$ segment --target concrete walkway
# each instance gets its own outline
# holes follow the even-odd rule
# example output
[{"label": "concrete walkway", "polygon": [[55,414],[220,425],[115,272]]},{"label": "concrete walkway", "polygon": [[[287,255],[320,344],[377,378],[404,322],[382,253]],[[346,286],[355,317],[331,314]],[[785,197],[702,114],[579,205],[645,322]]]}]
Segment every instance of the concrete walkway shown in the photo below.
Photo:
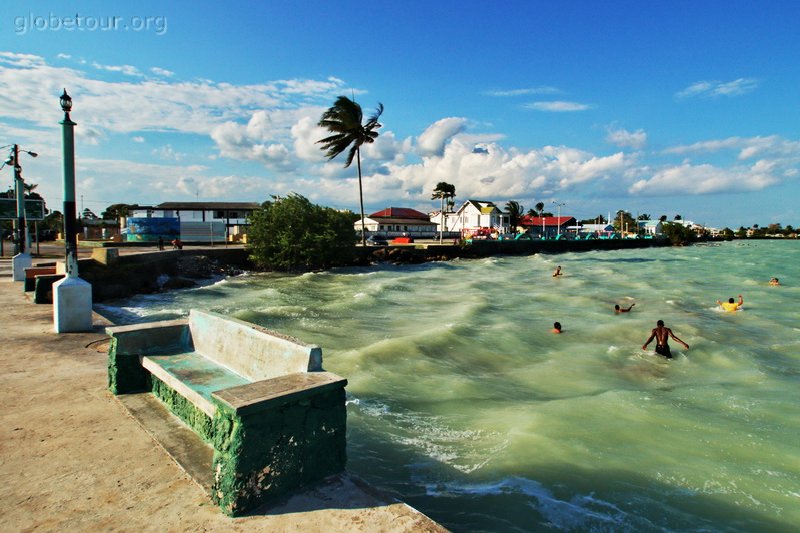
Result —
[{"label": "concrete walkway", "polygon": [[338,476],[297,495],[239,519],[228,518],[213,504],[203,489],[186,474],[130,415],[121,403],[106,390],[106,355],[102,319],[96,316],[94,333],[54,334],[51,305],[34,305],[22,292],[21,283],[0,276],[0,406],[0,514],[5,531],[101,531],[446,531],[419,512],[378,492],[348,475]]}]

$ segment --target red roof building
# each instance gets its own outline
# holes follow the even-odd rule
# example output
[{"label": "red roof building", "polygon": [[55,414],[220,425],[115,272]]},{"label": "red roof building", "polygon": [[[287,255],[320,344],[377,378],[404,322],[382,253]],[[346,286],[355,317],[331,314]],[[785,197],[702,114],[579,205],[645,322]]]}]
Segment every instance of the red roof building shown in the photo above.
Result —
[{"label": "red roof building", "polygon": [[576,225],[576,220],[574,217],[566,216],[556,217],[558,216],[551,216],[543,217],[524,215],[519,219],[518,223],[520,226],[527,227],[541,228],[542,226],[546,227],[559,227],[563,228],[567,226],[571,226]]},{"label": "red roof building", "polygon": [[544,217],[524,215],[518,220],[518,225],[526,229],[528,233],[534,236],[542,238],[554,238],[561,234],[566,233],[569,226],[575,226],[577,222],[575,218],[570,216],[548,216]]},{"label": "red roof building", "polygon": [[[432,238],[436,233],[436,223],[432,222],[427,214],[408,208],[390,207],[371,214],[364,218],[364,227],[368,234],[375,234],[386,237],[408,236],[418,238]],[[355,222],[354,227],[357,232],[361,232],[361,219]]]},{"label": "red roof building", "polygon": [[384,218],[409,219],[418,219],[428,221],[430,220],[428,215],[426,214],[410,208],[390,207],[368,215],[368,217],[373,219]]}]

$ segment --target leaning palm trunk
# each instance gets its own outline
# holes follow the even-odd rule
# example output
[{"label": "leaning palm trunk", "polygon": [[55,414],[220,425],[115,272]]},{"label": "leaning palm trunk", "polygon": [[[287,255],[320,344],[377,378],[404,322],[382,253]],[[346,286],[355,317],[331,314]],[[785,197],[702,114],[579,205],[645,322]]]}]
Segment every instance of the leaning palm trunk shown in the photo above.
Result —
[{"label": "leaning palm trunk", "polygon": [[363,197],[362,179],[362,175],[360,153],[360,148],[356,149],[357,166],[358,174],[359,196],[360,205],[361,227],[361,242],[362,246],[366,246],[365,225],[365,215]]}]

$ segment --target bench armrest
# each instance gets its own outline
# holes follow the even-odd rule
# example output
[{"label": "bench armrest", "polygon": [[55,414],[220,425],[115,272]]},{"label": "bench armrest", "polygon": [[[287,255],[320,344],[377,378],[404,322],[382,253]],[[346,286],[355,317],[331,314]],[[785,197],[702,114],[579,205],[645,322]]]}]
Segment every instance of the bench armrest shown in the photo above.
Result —
[{"label": "bench armrest", "polygon": [[125,326],[106,327],[106,332],[114,341],[117,355],[163,355],[193,350],[191,337],[187,320],[183,319],[160,321],[147,324],[140,324]]}]

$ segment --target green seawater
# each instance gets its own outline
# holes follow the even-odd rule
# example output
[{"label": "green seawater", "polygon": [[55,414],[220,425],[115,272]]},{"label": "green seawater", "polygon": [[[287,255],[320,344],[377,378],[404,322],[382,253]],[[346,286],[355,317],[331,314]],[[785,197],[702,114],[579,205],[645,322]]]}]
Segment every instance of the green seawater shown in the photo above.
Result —
[{"label": "green seawater", "polygon": [[[192,308],[212,310],[289,334],[323,347],[324,368],[348,378],[348,470],[391,492],[454,531],[797,531],[800,515],[800,242],[757,241],[749,243],[495,258],[399,266],[390,265],[299,275],[251,274],[196,289],[131,298],[104,308],[121,323],[158,320],[185,315]],[[640,349],[659,318],[691,347],[688,351],[672,341],[673,361]],[[744,311],[732,313],[719,312],[715,300],[744,295]],[[612,305],[636,302],[632,312],[615,316]],[[564,324],[561,336],[550,333],[554,320]],[[563,266],[563,278],[550,277],[557,264]],[[782,287],[768,286],[771,276],[781,278]]]}]

